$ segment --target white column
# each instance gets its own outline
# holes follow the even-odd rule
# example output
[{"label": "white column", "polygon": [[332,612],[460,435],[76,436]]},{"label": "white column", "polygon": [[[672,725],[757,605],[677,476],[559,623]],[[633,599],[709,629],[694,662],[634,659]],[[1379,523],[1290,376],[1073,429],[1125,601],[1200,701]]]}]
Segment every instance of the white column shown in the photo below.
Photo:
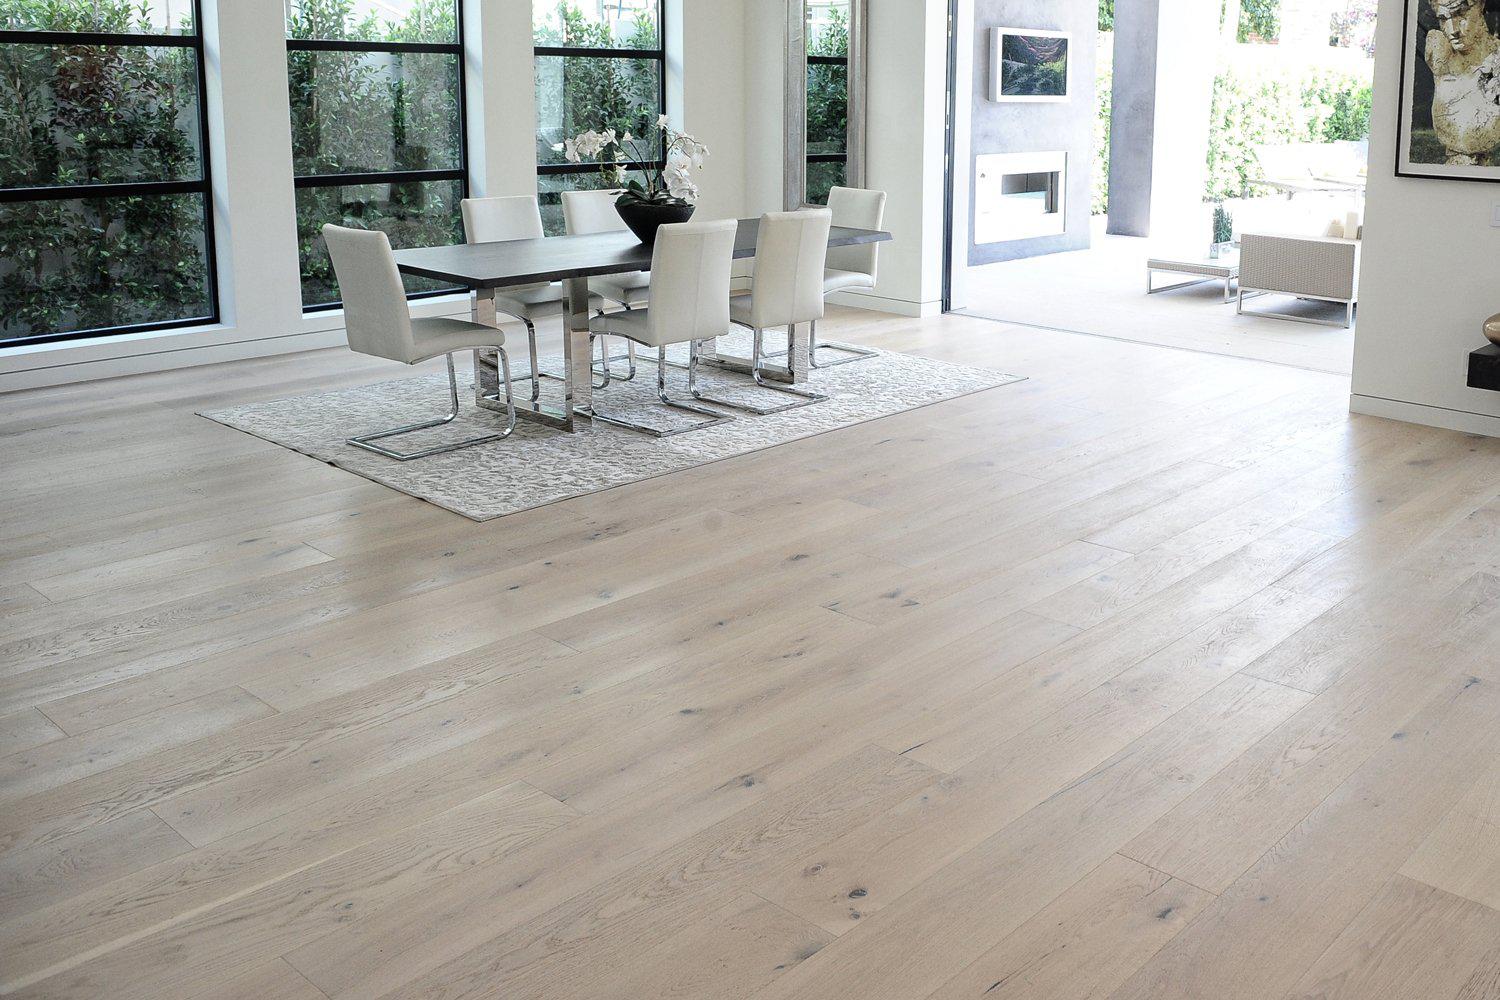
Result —
[{"label": "white column", "polygon": [[527,0],[464,0],[466,92],[468,96],[468,132],[471,191],[477,196],[528,194],[536,192],[535,115],[532,4]]},{"label": "white column", "polygon": [[214,209],[223,322],[236,329],[242,340],[285,335],[298,331],[301,318],[300,277],[296,234],[284,11],[281,3],[245,3],[240,0],[212,0],[204,5],[204,31]]}]

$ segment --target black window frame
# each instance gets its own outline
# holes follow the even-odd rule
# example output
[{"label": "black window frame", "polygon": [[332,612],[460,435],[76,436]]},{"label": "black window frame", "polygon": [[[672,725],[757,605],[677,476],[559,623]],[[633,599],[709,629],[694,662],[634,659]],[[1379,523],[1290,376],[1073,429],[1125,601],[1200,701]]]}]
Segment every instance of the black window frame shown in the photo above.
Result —
[{"label": "black window frame", "polygon": [[[470,197],[467,74],[465,60],[465,21],[463,0],[454,0],[456,36],[453,42],[398,42],[334,39],[286,39],[286,51],[394,54],[446,54],[454,56],[458,72],[459,162],[457,167],[439,169],[304,175],[293,173],[293,185],[296,190],[329,187],[353,187],[366,185],[453,181],[460,182],[461,200]],[[455,294],[464,290],[455,287],[408,292],[406,296],[409,301]],[[343,300],[326,303],[302,304],[302,314],[335,311],[343,308]],[[299,301],[301,297],[301,267],[299,262]]]},{"label": "black window frame", "polygon": [[[666,54],[667,44],[665,9],[666,0],[654,0],[655,4],[658,46],[653,49],[624,48],[620,47],[552,46],[533,45],[533,68],[538,57],[605,58],[641,60],[654,60],[657,64],[657,114],[664,114],[667,110]],[[609,163],[597,162],[536,164],[538,177],[597,173]],[[658,170],[665,168],[665,151],[663,147],[661,156],[645,165]]]},{"label": "black window frame", "polygon": [[[850,59],[847,52],[841,56],[819,55],[806,54],[806,63],[808,67],[819,65],[844,66],[846,119],[848,114],[849,104],[848,80]],[[847,132],[843,151],[835,153],[814,153],[805,151],[806,142],[804,138],[804,151],[805,163],[809,166],[822,163],[842,163],[845,168],[845,182],[847,183],[848,162],[849,156]],[[807,195],[807,185],[806,180],[811,172],[805,170],[802,197],[805,202]],[[808,101],[805,94],[804,101]]]},{"label": "black window frame", "polygon": [[81,32],[0,28],[0,45],[23,44],[54,46],[98,46],[102,47],[191,48],[196,58],[199,158],[199,179],[193,180],[113,182],[0,188],[0,204],[188,194],[201,196],[203,211],[203,235],[209,310],[206,315],[147,323],[38,334],[0,340],[0,350],[30,345],[123,336],[140,333],[220,324],[221,312],[213,203],[212,172],[202,0],[193,0],[193,33]]}]

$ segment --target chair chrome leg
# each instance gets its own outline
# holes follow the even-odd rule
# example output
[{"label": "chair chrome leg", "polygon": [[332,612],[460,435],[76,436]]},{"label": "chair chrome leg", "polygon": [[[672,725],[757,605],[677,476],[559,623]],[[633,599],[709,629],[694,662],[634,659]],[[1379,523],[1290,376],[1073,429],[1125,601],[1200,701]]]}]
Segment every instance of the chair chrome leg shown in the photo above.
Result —
[{"label": "chair chrome leg", "polygon": [[538,352],[535,327],[531,320],[522,317],[514,317],[524,324],[527,330],[530,370],[517,376],[517,380],[526,379],[531,382],[530,402],[534,410],[538,406],[540,399],[540,380],[545,379],[562,382],[566,381],[564,377],[539,370]]},{"label": "chair chrome leg", "polygon": [[502,366],[502,380],[507,408],[507,425],[503,431],[412,452],[401,452],[372,443],[379,440],[409,433],[443,426],[453,421],[459,413],[458,386],[452,352],[446,355],[450,394],[450,408],[447,415],[438,419],[367,434],[347,439],[347,444],[377,454],[400,461],[407,461],[501,440],[513,433],[516,425],[516,415],[508,355],[503,347],[496,349]]},{"label": "chair chrome leg", "polygon": [[[595,404],[587,412],[592,419],[611,425],[661,438],[703,429],[722,422],[733,421],[733,417],[710,409],[675,400],[668,395],[665,382],[666,364],[666,348],[658,348],[657,364],[657,395],[662,405],[668,408],[710,418],[681,428],[660,428],[627,420],[601,412]],[[696,381],[698,357],[698,344],[694,342],[689,345],[690,362],[687,366],[690,392]]]},{"label": "chair chrome leg", "polygon": [[[837,342],[831,342],[820,345],[817,338],[817,324],[814,320],[810,325],[809,350],[809,364],[811,368],[823,368],[855,362],[877,356],[879,352],[871,349]],[[820,363],[817,356],[820,348],[824,350],[841,352],[850,356]]]},{"label": "chair chrome leg", "polygon": [[[694,384],[694,373],[690,371],[689,386],[693,396],[699,400],[762,416],[769,415],[827,400],[828,396],[818,393],[764,380],[760,362],[764,355],[763,346],[763,330],[757,328],[752,331],[752,364],[751,373],[756,386],[786,395],[799,397],[797,401],[774,406],[761,406],[710,396],[697,390]],[[792,331],[789,326],[788,330],[789,346]]]}]

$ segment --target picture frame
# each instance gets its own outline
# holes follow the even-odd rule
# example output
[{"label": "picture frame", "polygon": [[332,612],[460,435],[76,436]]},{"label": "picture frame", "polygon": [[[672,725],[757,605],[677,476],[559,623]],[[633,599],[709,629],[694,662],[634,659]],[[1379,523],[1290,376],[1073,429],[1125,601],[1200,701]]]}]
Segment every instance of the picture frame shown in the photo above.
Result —
[{"label": "picture frame", "polygon": [[1402,34],[1403,44],[1398,110],[1395,174],[1400,177],[1500,183],[1500,0],[1405,0]]},{"label": "picture frame", "polygon": [[1057,30],[1007,27],[992,27],[990,38],[990,101],[1000,103],[1057,103],[1070,101],[1072,68],[1071,51],[1072,33]]}]

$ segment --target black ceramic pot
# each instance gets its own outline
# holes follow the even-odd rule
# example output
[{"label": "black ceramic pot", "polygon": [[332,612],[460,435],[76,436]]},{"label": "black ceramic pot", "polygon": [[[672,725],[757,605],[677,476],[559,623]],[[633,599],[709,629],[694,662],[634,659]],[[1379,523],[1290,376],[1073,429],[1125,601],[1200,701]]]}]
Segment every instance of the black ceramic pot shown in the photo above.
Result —
[{"label": "black ceramic pot", "polygon": [[616,201],[616,209],[624,222],[644,245],[654,244],[657,229],[664,224],[685,222],[693,215],[695,205],[633,201]]}]

